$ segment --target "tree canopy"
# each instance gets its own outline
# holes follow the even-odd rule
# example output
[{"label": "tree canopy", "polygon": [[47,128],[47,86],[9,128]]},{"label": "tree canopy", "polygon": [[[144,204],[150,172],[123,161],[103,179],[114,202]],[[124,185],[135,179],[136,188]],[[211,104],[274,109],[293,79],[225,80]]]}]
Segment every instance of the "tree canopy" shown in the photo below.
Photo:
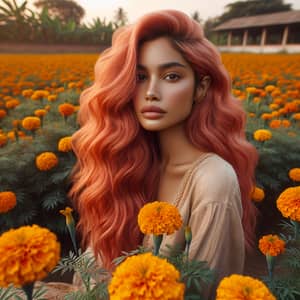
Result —
[{"label": "tree canopy", "polygon": [[225,7],[226,11],[218,18],[218,22],[221,23],[233,18],[257,15],[262,14],[274,13],[277,12],[288,11],[292,9],[292,5],[284,3],[284,0],[251,0],[247,1],[239,1],[227,4]]},{"label": "tree canopy", "polygon": [[78,4],[75,1],[71,0],[38,0],[34,3],[35,7],[43,9],[47,9],[50,16],[52,17],[56,17],[63,23],[67,23],[71,20],[72,20],[78,25],[85,14],[85,10]]}]

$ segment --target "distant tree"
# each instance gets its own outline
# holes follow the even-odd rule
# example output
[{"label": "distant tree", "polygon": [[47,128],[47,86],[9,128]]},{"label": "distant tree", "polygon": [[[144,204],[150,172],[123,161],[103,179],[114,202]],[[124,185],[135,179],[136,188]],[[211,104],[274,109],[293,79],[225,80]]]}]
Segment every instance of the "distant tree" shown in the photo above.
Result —
[{"label": "distant tree", "polygon": [[33,4],[39,9],[47,9],[49,14],[49,16],[54,18],[56,17],[63,23],[67,23],[72,20],[73,21],[78,25],[79,25],[81,20],[85,14],[85,10],[73,0],[38,0]]},{"label": "distant tree", "polygon": [[196,22],[201,23],[202,23],[202,20],[198,11],[194,11],[191,15],[191,18],[195,20]]},{"label": "distant tree", "polygon": [[128,19],[127,14],[124,10],[123,8],[119,7],[115,13],[113,20],[116,27],[120,27],[126,25],[128,23]]},{"label": "distant tree", "polygon": [[292,10],[292,5],[284,3],[284,0],[251,0],[247,1],[239,1],[230,3],[225,6],[226,10],[218,19],[219,23],[221,23],[233,18],[234,18],[264,14],[279,12]]}]

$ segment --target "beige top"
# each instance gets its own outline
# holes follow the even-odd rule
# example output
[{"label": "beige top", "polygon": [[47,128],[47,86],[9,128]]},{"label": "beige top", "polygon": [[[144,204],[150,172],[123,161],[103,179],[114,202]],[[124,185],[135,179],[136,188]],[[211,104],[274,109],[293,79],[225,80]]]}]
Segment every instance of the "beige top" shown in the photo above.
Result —
[{"label": "beige top", "polygon": [[[207,261],[209,266],[217,272],[218,280],[233,273],[243,273],[245,253],[244,242],[244,234],[241,221],[242,217],[242,208],[240,192],[238,181],[235,171],[230,164],[217,155],[212,153],[203,153],[191,166],[185,173],[180,183],[176,198],[169,202],[175,205],[179,210],[183,219],[184,224],[191,226],[192,236],[192,240],[190,248],[190,258],[203,261]],[[161,247],[161,252],[166,253],[166,244],[172,245],[179,244],[183,250],[185,246],[184,231],[183,226],[182,229],[171,235],[164,237]],[[153,248],[152,236],[144,236],[143,245],[148,248]]]}]

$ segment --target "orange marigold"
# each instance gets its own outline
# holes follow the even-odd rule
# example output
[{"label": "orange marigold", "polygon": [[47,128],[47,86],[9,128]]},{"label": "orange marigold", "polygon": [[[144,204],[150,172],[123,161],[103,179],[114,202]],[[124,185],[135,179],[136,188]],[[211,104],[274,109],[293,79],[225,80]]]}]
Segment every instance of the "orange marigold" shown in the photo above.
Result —
[{"label": "orange marigold", "polygon": [[259,241],[259,248],[260,250],[264,255],[277,256],[285,251],[285,242],[276,235],[273,235],[269,234],[271,235],[266,235],[262,237]]},{"label": "orange marigold", "polygon": [[264,190],[256,186],[253,190],[253,191],[251,195],[251,199],[256,202],[260,202],[264,199],[265,195]]},{"label": "orange marigold", "polygon": [[108,288],[110,297],[111,300],[127,300],[131,299],[140,300],[184,300],[184,284],[180,282],[180,274],[178,270],[165,259],[160,258],[149,253],[135,255],[127,258],[123,263],[118,266],[113,274],[111,281]]},{"label": "orange marigold", "polygon": [[272,138],[272,134],[269,130],[263,129],[259,129],[254,132],[254,139],[258,141],[263,141],[270,140]]},{"label": "orange marigold", "polygon": [[60,256],[60,246],[54,233],[45,228],[42,228],[36,225],[24,226],[17,229],[12,229],[4,233],[0,237],[0,287],[6,287],[10,284],[20,287],[45,278],[50,271],[55,267],[59,260]]},{"label": "orange marigold", "polygon": [[10,191],[2,191],[4,192],[0,192],[0,213],[5,213],[14,208],[15,207],[17,202],[15,201],[17,200],[16,197],[15,193],[14,193]]},{"label": "orange marigold", "polygon": [[290,169],[289,174],[289,178],[294,181],[299,182],[300,180],[300,168],[292,168],[294,169]]},{"label": "orange marigold", "polygon": [[285,119],[283,120],[282,121],[282,126],[286,128],[290,127],[291,126],[291,122],[289,120]]},{"label": "orange marigold", "polygon": [[300,113],[294,113],[296,114],[292,114],[294,115],[292,116],[294,120],[300,120]]},{"label": "orange marigold", "polygon": [[2,109],[0,109],[0,119],[4,118],[7,114],[6,110]]},{"label": "orange marigold", "polygon": [[48,99],[48,101],[52,102],[56,100],[57,99],[57,95],[49,95],[47,99]]},{"label": "orange marigold", "polygon": [[288,188],[282,192],[279,196],[277,200],[277,207],[284,217],[289,218],[292,220],[300,222],[300,186],[295,186],[297,187],[292,187]]},{"label": "orange marigold", "polygon": [[56,155],[52,152],[44,152],[42,153],[36,157],[36,165],[39,170],[43,171],[47,171],[55,167],[58,163],[58,159]]},{"label": "orange marigold", "polygon": [[277,119],[272,120],[269,124],[269,127],[275,129],[281,127],[281,122],[282,124],[281,120]]},{"label": "orange marigold", "polygon": [[0,133],[0,147],[4,146],[6,144],[8,139],[6,135]]},{"label": "orange marigold", "polygon": [[72,115],[74,113],[75,109],[74,105],[73,105],[69,103],[65,103],[60,105],[59,106],[58,108],[61,115],[66,117]]},{"label": "orange marigold", "polygon": [[138,215],[138,224],[141,231],[145,234],[152,234],[157,235],[168,234],[172,234],[182,226],[182,219],[178,210],[174,205],[164,202],[154,201],[156,202],[149,203],[143,206],[140,211]]},{"label": "orange marigold", "polygon": [[63,137],[65,138],[61,138],[58,143],[58,150],[62,152],[68,152],[72,150],[71,139],[71,137]]},{"label": "orange marigold", "polygon": [[217,293],[216,300],[272,300],[276,300],[276,299],[269,290],[264,283],[257,279],[247,276],[234,274],[228,277],[224,277],[221,281],[217,289]]},{"label": "orange marigold", "polygon": [[46,115],[47,114],[47,110],[43,109],[38,109],[34,111],[35,116],[40,117],[42,117]]},{"label": "orange marigold", "polygon": [[33,131],[38,129],[41,125],[41,123],[40,118],[36,117],[25,117],[22,121],[22,125],[26,130]]}]

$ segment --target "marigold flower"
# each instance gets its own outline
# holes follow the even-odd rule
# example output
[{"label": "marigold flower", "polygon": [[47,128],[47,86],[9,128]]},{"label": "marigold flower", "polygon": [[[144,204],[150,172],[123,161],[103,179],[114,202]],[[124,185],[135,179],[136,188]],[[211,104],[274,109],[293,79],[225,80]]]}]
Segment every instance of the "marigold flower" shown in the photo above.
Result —
[{"label": "marigold flower", "polygon": [[292,118],[295,120],[300,120],[300,113],[297,113],[293,114]]},{"label": "marigold flower", "polygon": [[279,196],[277,200],[277,207],[281,213],[284,217],[289,218],[294,221],[300,221],[300,186],[295,186],[297,187],[292,187],[288,188],[282,192]]},{"label": "marigold flower", "polygon": [[289,174],[289,178],[294,181],[299,182],[300,180],[300,168],[292,168],[294,169],[290,169]]},{"label": "marigold flower", "polygon": [[58,109],[59,109],[60,114],[65,117],[67,117],[73,114],[75,110],[75,109],[74,105],[73,105],[69,103],[65,103],[60,105],[59,105]]},{"label": "marigold flower", "polygon": [[45,90],[38,90],[34,91],[34,92],[31,97],[32,100],[39,100],[45,98],[47,98],[49,95],[49,91]]},{"label": "marigold flower", "polygon": [[0,119],[4,118],[7,114],[7,113],[4,109],[0,109]]},{"label": "marigold flower", "polygon": [[273,85],[268,85],[265,87],[265,91],[269,93],[270,93],[275,90],[276,87]]},{"label": "marigold flower", "polygon": [[52,152],[44,152],[42,153],[36,157],[36,165],[39,170],[43,171],[47,171],[55,167],[58,163],[58,159],[56,155]]},{"label": "marigold flower", "polygon": [[182,219],[177,208],[173,205],[165,202],[154,201],[156,202],[149,203],[143,206],[140,211],[138,215],[138,224],[141,231],[145,234],[152,234],[157,235],[168,234],[168,235],[173,233],[177,230],[182,226]]},{"label": "marigold flower", "polygon": [[277,119],[274,120],[273,120],[269,123],[269,127],[275,129],[281,127],[281,122],[282,124],[281,120]]},{"label": "marigold flower", "polygon": [[50,271],[55,267],[59,260],[60,256],[60,246],[55,235],[46,228],[42,228],[36,225],[24,226],[17,229],[12,229],[4,233],[0,237],[0,287],[6,287],[10,284],[20,287],[45,278]]},{"label": "marigold flower", "polygon": [[251,112],[247,115],[249,115],[249,117],[253,118],[257,115],[256,114]]},{"label": "marigold flower", "polygon": [[239,300],[276,300],[276,299],[269,290],[264,283],[257,279],[253,278],[249,276],[245,276],[234,274],[228,277],[224,277],[221,281],[217,289],[217,293],[216,300],[234,300],[232,299]]},{"label": "marigold flower", "polygon": [[251,94],[255,94],[256,92],[256,87],[247,87],[246,89],[247,93]]},{"label": "marigold flower", "polygon": [[282,121],[282,126],[286,128],[290,127],[291,126],[291,122],[289,120],[285,119],[283,120]]},{"label": "marigold flower", "polygon": [[47,110],[43,109],[38,109],[34,111],[35,116],[40,117],[42,117],[46,115],[47,114]]},{"label": "marigold flower", "polygon": [[269,120],[273,118],[273,115],[269,113],[264,113],[261,115],[261,119],[265,120]]},{"label": "marigold flower", "polygon": [[16,196],[13,192],[9,191],[2,191],[4,192],[0,192],[0,213],[5,213],[12,209],[16,206]]},{"label": "marigold flower", "polygon": [[6,135],[0,133],[0,147],[4,146],[6,144],[8,139]]},{"label": "marigold flower", "polygon": [[260,250],[264,255],[277,256],[285,251],[285,242],[276,235],[273,235],[269,234],[271,235],[266,235],[262,237],[259,241],[259,248]]},{"label": "marigold flower", "polygon": [[251,195],[251,199],[256,202],[260,202],[264,199],[265,195],[264,190],[256,186],[253,190],[253,191]]},{"label": "marigold flower", "polygon": [[7,101],[5,105],[7,109],[13,109],[19,105],[20,105],[20,101],[16,99],[11,100]]},{"label": "marigold flower", "polygon": [[40,118],[36,117],[27,117],[22,120],[22,125],[26,130],[33,131],[37,129],[41,126],[41,123]]},{"label": "marigold flower", "polygon": [[73,138],[69,137],[63,137],[65,138],[61,138],[58,143],[58,150],[62,152],[68,152],[72,150],[71,139]]},{"label": "marigold flower", "polygon": [[31,89],[27,89],[22,91],[22,96],[25,97],[31,97],[33,93],[33,90]]},{"label": "marigold flower", "polygon": [[113,276],[108,288],[110,297],[111,300],[127,300],[131,299],[140,300],[184,300],[184,284],[179,282],[180,274],[176,268],[165,259],[154,256],[150,253],[146,253],[139,255],[135,255],[127,258],[123,263],[118,266],[113,274]]},{"label": "marigold flower", "polygon": [[268,140],[272,138],[272,134],[269,130],[263,129],[259,129],[254,132],[254,139],[258,141],[264,141]]},{"label": "marigold flower", "polygon": [[57,95],[49,95],[47,99],[48,99],[48,101],[52,102],[56,100],[57,99]]}]

